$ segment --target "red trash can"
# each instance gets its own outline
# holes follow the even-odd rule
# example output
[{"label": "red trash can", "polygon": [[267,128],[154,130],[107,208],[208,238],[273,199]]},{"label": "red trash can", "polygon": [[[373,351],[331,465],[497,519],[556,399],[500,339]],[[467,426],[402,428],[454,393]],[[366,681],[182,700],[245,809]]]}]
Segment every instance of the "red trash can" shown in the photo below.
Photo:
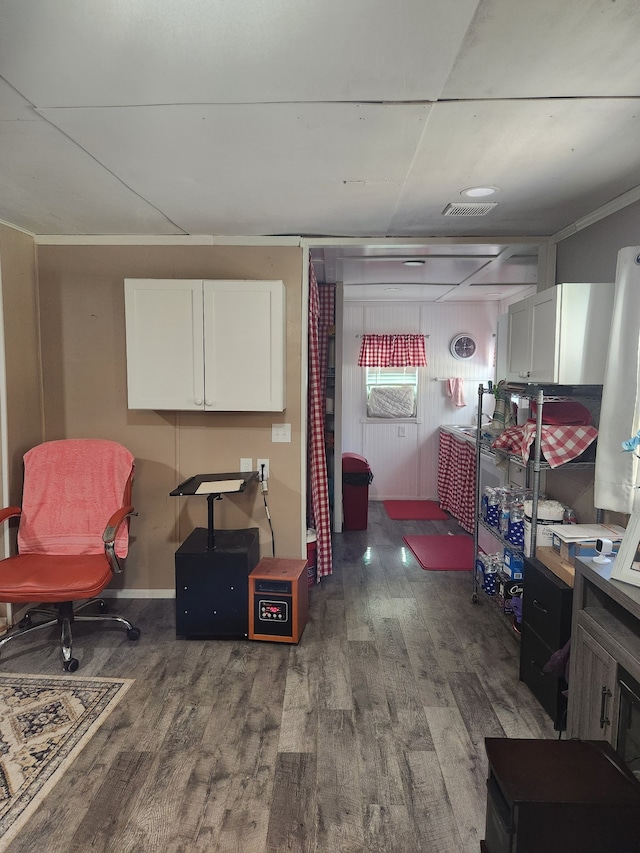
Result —
[{"label": "red trash can", "polygon": [[366,530],[368,522],[368,488],[373,479],[373,475],[368,462],[363,456],[353,453],[343,453],[342,460],[343,526],[344,530]]}]

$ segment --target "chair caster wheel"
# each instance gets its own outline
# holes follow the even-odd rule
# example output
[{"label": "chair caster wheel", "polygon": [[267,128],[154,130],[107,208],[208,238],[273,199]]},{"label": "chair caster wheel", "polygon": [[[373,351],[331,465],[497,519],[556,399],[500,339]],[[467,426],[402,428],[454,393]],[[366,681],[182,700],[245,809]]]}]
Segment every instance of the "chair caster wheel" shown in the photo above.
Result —
[{"label": "chair caster wheel", "polygon": [[127,636],[129,640],[133,641],[137,641],[140,637],[141,633],[140,629],[136,627],[132,627],[132,628],[127,630]]},{"label": "chair caster wheel", "polygon": [[72,658],[68,661],[63,661],[63,667],[64,671],[71,672],[75,672],[79,666],[79,662],[76,658]]}]

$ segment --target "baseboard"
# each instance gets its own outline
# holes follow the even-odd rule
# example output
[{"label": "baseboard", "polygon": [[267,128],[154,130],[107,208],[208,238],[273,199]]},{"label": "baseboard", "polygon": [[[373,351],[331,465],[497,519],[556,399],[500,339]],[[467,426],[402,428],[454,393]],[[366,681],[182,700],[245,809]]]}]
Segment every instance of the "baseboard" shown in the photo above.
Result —
[{"label": "baseboard", "polygon": [[169,589],[106,589],[101,593],[99,597],[113,599],[175,599],[175,588]]}]

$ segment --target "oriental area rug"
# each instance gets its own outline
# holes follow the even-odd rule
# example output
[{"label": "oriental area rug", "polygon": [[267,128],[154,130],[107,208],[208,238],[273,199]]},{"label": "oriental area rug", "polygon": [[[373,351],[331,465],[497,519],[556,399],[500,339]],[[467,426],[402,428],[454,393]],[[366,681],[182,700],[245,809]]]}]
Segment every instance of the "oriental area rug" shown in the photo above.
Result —
[{"label": "oriental area rug", "polygon": [[48,676],[0,674],[0,850],[4,850],[122,698],[133,682],[129,679],[87,678],[72,676]]}]

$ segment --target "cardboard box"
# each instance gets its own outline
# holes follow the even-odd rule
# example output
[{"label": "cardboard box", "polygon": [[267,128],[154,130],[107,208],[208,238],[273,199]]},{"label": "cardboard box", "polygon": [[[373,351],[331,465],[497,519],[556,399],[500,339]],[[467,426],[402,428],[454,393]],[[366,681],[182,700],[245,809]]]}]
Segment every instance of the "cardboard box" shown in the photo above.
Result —
[{"label": "cardboard box", "polygon": [[573,565],[562,559],[558,553],[551,547],[538,547],[536,554],[537,559],[560,579],[565,582],[568,586],[573,587],[574,583],[575,570]]},{"label": "cardboard box", "polygon": [[618,549],[624,534],[624,528],[617,525],[577,524],[579,525],[554,525],[552,529],[552,547],[564,560],[573,564],[576,558],[588,558],[597,555],[596,544],[598,539],[610,539],[614,545],[614,554]]},{"label": "cardboard box", "polygon": [[[596,556],[598,552],[596,550],[596,539],[591,541],[570,543],[562,542],[560,546],[560,556],[565,560],[573,564],[576,558],[587,558]],[[620,543],[614,541],[612,553],[617,553]]]},{"label": "cardboard box", "polygon": [[524,559],[521,552],[506,546],[503,553],[503,559],[504,573],[507,578],[514,581],[523,579],[524,575]]}]

